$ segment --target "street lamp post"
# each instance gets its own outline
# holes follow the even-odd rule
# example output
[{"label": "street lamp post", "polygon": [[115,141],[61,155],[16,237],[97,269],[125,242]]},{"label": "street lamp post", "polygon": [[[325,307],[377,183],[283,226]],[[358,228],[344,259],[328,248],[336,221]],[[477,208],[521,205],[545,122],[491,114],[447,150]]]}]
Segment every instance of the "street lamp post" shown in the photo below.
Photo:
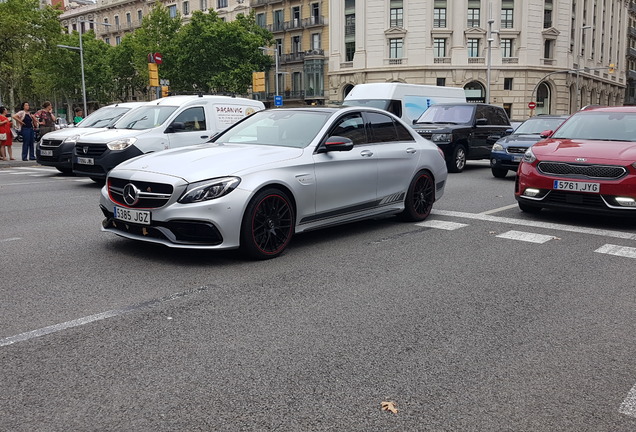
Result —
[{"label": "street lamp post", "polygon": [[583,41],[585,34],[585,30],[593,28],[590,24],[585,26],[580,27],[580,36],[579,41],[580,45],[577,54],[577,63],[576,74],[576,83],[577,97],[576,112],[581,108],[581,100],[580,77],[580,71],[582,68],[581,61],[582,57],[583,45]]},{"label": "street lamp post", "polygon": [[486,89],[486,103],[489,104],[490,100],[491,72],[492,64],[491,53],[493,40],[494,42],[493,34],[497,34],[500,32],[497,30],[492,30],[492,26],[495,21],[492,17],[488,21],[488,36],[487,40],[488,44],[487,53],[487,66]]},{"label": "street lamp post", "polygon": [[279,78],[278,80],[279,74],[279,60],[278,49],[277,47],[273,48],[269,47],[259,47],[260,50],[274,52],[275,60],[275,96],[279,96]]}]

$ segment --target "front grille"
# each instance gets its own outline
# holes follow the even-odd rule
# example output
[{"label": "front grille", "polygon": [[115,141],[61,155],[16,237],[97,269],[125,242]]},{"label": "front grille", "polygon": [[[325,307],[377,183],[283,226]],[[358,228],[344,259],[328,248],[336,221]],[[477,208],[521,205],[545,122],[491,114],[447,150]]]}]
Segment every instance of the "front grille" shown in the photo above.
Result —
[{"label": "front grille", "polygon": [[552,190],[548,193],[543,202],[557,204],[566,204],[575,206],[579,206],[599,208],[607,208],[601,196],[597,194],[570,192]]},{"label": "front grille", "polygon": [[431,140],[432,136],[432,133],[427,133],[423,131],[416,131],[418,134],[425,138],[429,140]]},{"label": "front grille", "polygon": [[538,167],[539,171],[544,174],[568,177],[582,177],[608,179],[618,179],[627,174],[626,168],[619,166],[593,165],[573,164],[557,162],[539,162]]},{"label": "front grille", "polygon": [[92,158],[100,157],[107,149],[106,144],[92,144],[77,142],[75,148],[76,154],[81,157],[94,157]]},{"label": "front grille", "polygon": [[525,154],[526,150],[527,152],[528,147],[516,147],[512,146],[507,148],[507,153],[512,154]]},{"label": "front grille", "polygon": [[61,145],[62,141],[63,140],[49,139],[42,139],[41,143],[41,147],[58,147]]},{"label": "front grille", "polygon": [[[108,186],[110,195],[114,202],[126,206],[136,208],[158,208],[167,204],[174,190],[172,185],[160,183],[137,181],[131,181],[119,178],[111,177]],[[128,184],[133,184],[139,191],[139,200],[135,205],[130,206],[123,201],[123,193],[124,187]]]}]

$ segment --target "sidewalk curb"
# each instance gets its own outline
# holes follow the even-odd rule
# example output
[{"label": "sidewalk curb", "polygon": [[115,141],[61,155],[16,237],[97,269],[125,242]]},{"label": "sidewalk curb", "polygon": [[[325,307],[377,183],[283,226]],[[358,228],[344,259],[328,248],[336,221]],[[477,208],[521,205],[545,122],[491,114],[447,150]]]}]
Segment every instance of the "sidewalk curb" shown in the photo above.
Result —
[{"label": "sidewalk curb", "polygon": [[16,160],[10,160],[6,161],[0,160],[0,169],[6,168],[25,167],[39,167],[43,166],[32,160],[22,161],[22,142],[18,142],[14,141],[12,145],[12,150],[13,156]]}]

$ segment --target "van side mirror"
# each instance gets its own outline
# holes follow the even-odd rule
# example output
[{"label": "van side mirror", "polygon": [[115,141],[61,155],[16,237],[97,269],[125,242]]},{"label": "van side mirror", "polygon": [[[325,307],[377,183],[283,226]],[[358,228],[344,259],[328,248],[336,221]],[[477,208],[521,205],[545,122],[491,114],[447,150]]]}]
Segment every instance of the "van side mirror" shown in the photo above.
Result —
[{"label": "van side mirror", "polygon": [[174,122],[167,128],[166,132],[169,133],[171,133],[183,131],[185,130],[185,124],[182,122]]}]

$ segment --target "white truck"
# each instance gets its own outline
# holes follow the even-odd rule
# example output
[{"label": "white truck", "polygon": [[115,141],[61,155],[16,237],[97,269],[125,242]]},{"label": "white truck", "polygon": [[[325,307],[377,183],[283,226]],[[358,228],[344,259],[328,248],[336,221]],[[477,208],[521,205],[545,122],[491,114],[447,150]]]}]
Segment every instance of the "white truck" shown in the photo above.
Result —
[{"label": "white truck", "polygon": [[401,118],[409,124],[413,124],[427,108],[436,103],[465,103],[466,99],[464,89],[456,87],[452,87],[396,83],[367,83],[356,85],[345,98],[343,102],[343,106],[370,106],[386,110]]},{"label": "white truck", "polygon": [[199,96],[170,96],[152,101],[123,117],[110,129],[78,137],[73,154],[73,171],[76,175],[87,176],[97,182],[103,182],[109,171],[121,162],[143,154],[159,151],[166,149],[200,144],[209,141],[212,136],[253,113],[265,108],[262,102],[245,98],[214,95]]}]

